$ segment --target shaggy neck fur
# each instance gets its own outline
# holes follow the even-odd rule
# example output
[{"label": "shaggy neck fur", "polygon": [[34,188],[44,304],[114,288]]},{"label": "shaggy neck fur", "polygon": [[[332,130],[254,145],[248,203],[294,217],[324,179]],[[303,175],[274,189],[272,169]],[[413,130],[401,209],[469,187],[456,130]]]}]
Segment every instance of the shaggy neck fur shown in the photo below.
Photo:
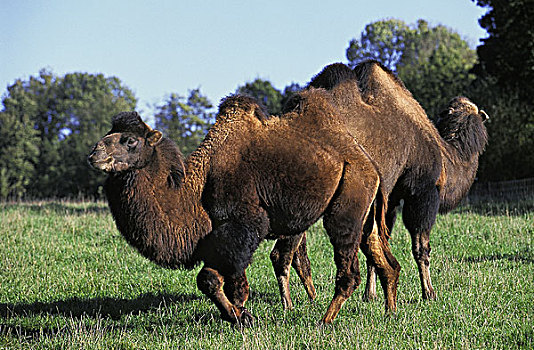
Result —
[{"label": "shaggy neck fur", "polygon": [[[487,132],[480,118],[466,113],[457,113],[448,118],[440,118],[436,125],[439,132],[446,147],[447,151],[443,159],[443,166],[445,174],[445,179],[441,194],[440,212],[446,212],[451,210],[458,205],[460,201],[464,198],[474,181],[479,162],[479,157],[484,150],[487,143]],[[465,103],[471,103],[466,99],[461,97],[453,100],[452,105],[457,101],[462,101]]]},{"label": "shaggy neck fur", "polygon": [[111,211],[120,231],[129,243],[139,250],[142,255],[162,266],[172,268],[184,267],[191,268],[198,262],[194,254],[198,241],[211,231],[211,223],[200,202],[201,194],[205,180],[205,174],[209,158],[198,158],[184,169],[181,153],[169,139],[164,139],[156,146],[150,162],[146,167],[109,176],[105,187]]}]

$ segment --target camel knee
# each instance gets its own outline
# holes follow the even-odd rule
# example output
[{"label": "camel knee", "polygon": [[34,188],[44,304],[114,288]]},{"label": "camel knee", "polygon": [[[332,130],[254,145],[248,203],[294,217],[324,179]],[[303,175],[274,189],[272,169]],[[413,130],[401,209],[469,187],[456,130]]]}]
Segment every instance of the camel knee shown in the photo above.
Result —
[{"label": "camel knee", "polygon": [[270,255],[270,259],[272,263],[273,266],[277,266],[279,263],[281,256],[280,252],[277,248],[276,245],[271,252]]},{"label": "camel knee", "polygon": [[[335,289],[335,293],[343,296],[348,298],[360,284],[361,280],[359,268],[359,263],[356,255],[354,258],[345,260],[340,264],[338,264],[338,272],[336,278]],[[351,259],[351,262],[347,261]]]},{"label": "camel knee", "polygon": [[359,273],[351,276],[347,275],[340,276],[336,278],[335,289],[335,294],[340,295],[346,298],[350,297],[351,294],[357,289],[361,282],[361,279]]},{"label": "camel knee", "polygon": [[197,277],[197,286],[201,292],[208,296],[214,295],[221,290],[224,281],[221,275],[216,271],[210,268],[202,268]]},{"label": "camel knee", "polygon": [[412,252],[413,256],[416,261],[424,263],[425,265],[429,265],[431,249],[430,244],[427,242],[425,245],[421,244],[413,244],[412,248]]},{"label": "camel knee", "polygon": [[231,303],[238,307],[243,307],[249,296],[250,288],[245,274],[232,278],[226,278],[223,288],[225,294],[229,299]]}]

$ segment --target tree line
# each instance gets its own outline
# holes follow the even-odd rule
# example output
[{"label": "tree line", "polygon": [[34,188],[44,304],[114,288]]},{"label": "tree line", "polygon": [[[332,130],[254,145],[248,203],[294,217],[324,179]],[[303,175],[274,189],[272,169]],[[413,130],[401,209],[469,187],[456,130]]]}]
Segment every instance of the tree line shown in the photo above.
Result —
[{"label": "tree line", "polygon": [[[358,38],[351,39],[346,50],[347,63],[353,66],[366,59],[376,59],[394,71],[433,119],[452,97],[459,95],[466,95],[490,115],[491,121],[487,124],[490,140],[487,149],[480,161],[478,176],[480,181],[490,181],[534,177],[534,36],[529,19],[534,16],[534,8],[529,0],[514,0],[507,2],[491,0],[474,0],[489,11],[478,22],[489,33],[475,52],[457,32],[442,25],[432,26],[422,19],[411,25],[396,19],[381,20],[368,24]],[[137,100],[133,92],[116,77],[106,77],[101,74],[74,73],[58,76],[46,69],[26,80],[16,80],[4,94],[0,116],[0,198],[99,197],[104,176],[88,168],[85,158],[93,144],[110,128],[111,116],[121,111],[136,109]],[[176,142],[184,154],[192,153],[214,121],[215,115],[213,104],[199,89],[193,89],[185,96],[173,92],[154,108],[153,119],[156,127]],[[259,78],[236,88],[236,92],[250,95],[258,99],[271,114],[279,114],[288,98],[304,87],[294,83],[279,91],[268,81]]]}]

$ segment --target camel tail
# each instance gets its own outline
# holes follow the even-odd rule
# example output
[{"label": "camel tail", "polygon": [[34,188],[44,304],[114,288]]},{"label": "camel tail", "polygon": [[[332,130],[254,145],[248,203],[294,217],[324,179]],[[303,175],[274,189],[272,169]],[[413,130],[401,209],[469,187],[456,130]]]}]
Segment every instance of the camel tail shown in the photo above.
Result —
[{"label": "camel tail", "polygon": [[392,268],[396,271],[400,271],[401,267],[400,265],[392,253],[389,243],[390,235],[386,222],[387,204],[388,198],[384,193],[381,186],[379,185],[376,196],[375,201],[375,220],[377,224],[379,238],[382,246],[384,255],[390,266]]},{"label": "camel tail", "polygon": [[375,220],[377,224],[378,228],[378,233],[381,241],[385,246],[389,246],[388,242],[390,237],[389,231],[386,222],[387,204],[388,200],[382,188],[381,184],[379,184],[375,199],[375,204],[376,208],[375,213]]}]

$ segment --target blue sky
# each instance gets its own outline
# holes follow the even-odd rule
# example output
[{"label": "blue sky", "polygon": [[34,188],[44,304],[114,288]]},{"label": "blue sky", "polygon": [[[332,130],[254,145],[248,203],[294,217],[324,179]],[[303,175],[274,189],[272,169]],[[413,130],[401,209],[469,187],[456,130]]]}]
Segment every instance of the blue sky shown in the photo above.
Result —
[{"label": "blue sky", "polygon": [[102,73],[107,76],[115,76],[136,93],[139,111],[149,114],[153,111],[149,106],[161,102],[170,93],[187,94],[189,89],[198,88],[215,104],[223,97],[235,91],[238,86],[259,77],[270,81],[280,90],[292,82],[304,84],[325,65],[334,62],[346,62],[345,51],[351,38],[359,37],[366,24],[382,19],[397,18],[411,24],[421,17],[433,25],[442,24],[458,32],[474,48],[487,33],[479,27],[478,20],[486,11],[469,0],[403,0],[345,1],[295,1],[289,0],[249,1],[157,1],[122,0],[118,1],[0,0],[0,95],[4,95],[8,87],[18,78],[27,79],[45,67],[60,75],[71,72]]}]

